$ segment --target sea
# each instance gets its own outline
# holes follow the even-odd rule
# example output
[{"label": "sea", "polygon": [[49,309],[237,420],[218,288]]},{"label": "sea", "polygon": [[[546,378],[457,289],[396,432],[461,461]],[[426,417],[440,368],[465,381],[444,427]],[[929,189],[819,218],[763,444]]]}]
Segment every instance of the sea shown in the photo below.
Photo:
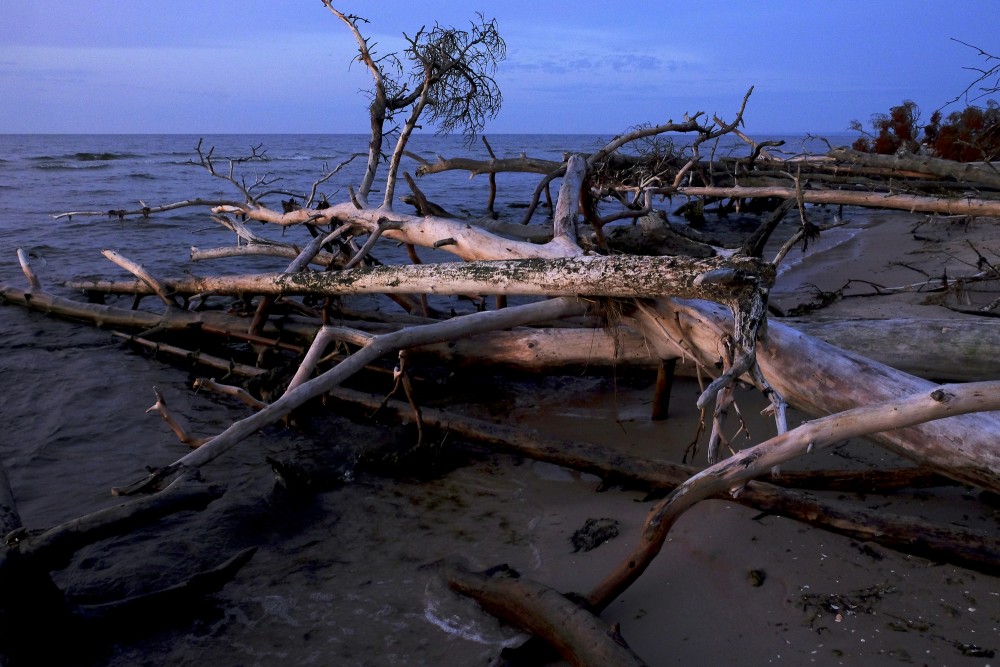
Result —
[{"label": "sea", "polygon": [[[150,621],[149,626],[81,646],[76,659],[87,665],[479,664],[512,638],[508,631],[476,624],[473,615],[425,582],[421,567],[433,557],[419,539],[422,529],[405,492],[388,480],[351,484],[306,510],[276,505],[267,457],[338,437],[276,425],[205,469],[206,478],[226,484],[231,490],[197,521],[188,514],[85,548],[52,578],[74,603],[91,603],[176,584],[199,566],[211,567],[248,544],[259,551],[233,584],[209,599],[208,609]],[[188,249],[232,245],[232,235],[213,221],[205,207],[184,207],[150,217],[58,214],[153,207],[191,199],[238,199],[234,185],[198,165],[197,147],[211,152],[219,174],[229,176],[229,160],[256,153],[264,159],[234,163],[233,177],[247,183],[265,182],[276,199],[308,192],[321,173],[342,167],[318,189],[331,202],[345,201],[361,177],[369,138],[361,135],[0,135],[0,284],[26,287],[16,252],[23,248],[43,286],[53,293],[78,298],[63,283],[82,278],[130,278],[101,255],[102,249],[114,249],[162,278],[215,270],[214,266],[191,264]],[[247,413],[242,405],[191,389],[192,371],[128,348],[106,330],[0,304],[0,464],[6,472],[23,526],[41,530],[121,502],[109,489],[141,479],[148,468],[170,464],[186,451],[155,414],[148,414],[157,387],[177,416],[197,434],[212,435]],[[427,197],[452,213],[478,219],[486,214],[488,177],[448,171],[418,180]],[[591,135],[498,135],[487,137],[496,156],[561,160],[569,152],[593,152],[612,137]],[[457,136],[415,135],[408,149],[426,160],[448,157],[489,158],[484,142]],[[529,174],[499,174],[496,209],[504,218],[519,220],[540,176]],[[824,152],[822,139],[788,135],[784,153]],[[254,228],[258,233],[285,240],[297,239],[296,230]],[[281,270],[281,261],[257,260],[250,268]],[[735,144],[714,147],[717,152],[742,150]],[[407,158],[401,169],[413,172],[417,163]],[[461,503],[445,494],[436,503]]]}]

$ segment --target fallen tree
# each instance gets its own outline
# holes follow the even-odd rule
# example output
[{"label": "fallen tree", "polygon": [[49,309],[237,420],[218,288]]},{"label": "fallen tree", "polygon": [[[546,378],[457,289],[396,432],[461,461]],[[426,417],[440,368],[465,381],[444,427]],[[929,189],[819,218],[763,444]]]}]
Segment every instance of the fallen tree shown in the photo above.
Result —
[{"label": "fallen tree", "polygon": [[[476,364],[501,363],[532,371],[565,365],[640,365],[658,370],[664,383],[677,364],[709,380],[696,404],[712,417],[708,469],[683,482],[647,523],[637,551],[590,596],[589,607],[598,612],[636,578],[660,549],[671,521],[694,500],[734,490],[775,506],[806,506],[801,516],[817,513],[816,505],[746,482],[811,446],[863,435],[943,477],[1000,494],[1000,424],[995,383],[970,388],[940,387],[903,371],[917,368],[933,378],[988,379],[997,368],[976,361],[996,341],[972,326],[931,350],[913,332],[927,323],[867,321],[844,334],[846,323],[785,325],[765,314],[778,263],[793,244],[811,240],[820,230],[807,220],[807,205],[821,203],[978,215],[998,215],[995,180],[964,167],[958,172],[931,161],[884,164],[834,152],[822,160],[782,161],[764,155],[763,146],[745,137],[752,153],[744,160],[705,160],[700,150],[710,142],[738,132],[750,92],[730,123],[698,112],[685,121],[633,129],[588,155],[569,155],[563,164],[524,158],[486,162],[444,157],[417,170],[426,176],[453,169],[492,174],[515,170],[542,175],[524,222],[528,221],[551,182],[560,181],[550,227],[541,227],[543,243],[511,237],[488,222],[447,217],[406,177],[418,215],[395,212],[395,190],[408,139],[423,116],[445,129],[479,130],[499,104],[491,69],[505,50],[493,23],[482,20],[467,32],[436,27],[407,39],[406,56],[414,67],[413,88],[391,79],[359,30],[359,20],[324,3],[359,43],[359,60],[372,73],[371,136],[365,173],[348,201],[329,204],[315,192],[335,171],[322,175],[308,194],[273,207],[265,179],[247,185],[233,170],[259,154],[220,167],[213,150],[198,145],[196,165],[238,191],[235,199],[201,199],[109,211],[75,211],[58,216],[146,216],[190,206],[203,207],[244,245],[191,254],[214,259],[258,253],[288,261],[278,273],[161,277],[116,252],[104,256],[136,277],[135,281],[77,281],[72,286],[96,296],[127,294],[135,299],[133,309],[72,300],[47,291],[22,252],[18,256],[29,287],[0,286],[6,302],[123,330],[127,340],[238,375],[271,380],[266,389],[200,384],[241,398],[254,413],[214,435],[193,436],[174,422],[160,393],[154,408],[193,450],[171,463],[156,462],[149,477],[115,488],[118,494],[156,493],[147,500],[157,517],[172,506],[167,490],[267,425],[277,423],[392,355],[401,358],[395,374],[404,388],[409,380],[407,364],[417,358]],[[722,248],[691,238],[692,256],[615,251],[614,223],[650,216],[655,196],[698,197],[748,209],[755,199],[770,215],[740,247]],[[556,644],[581,665],[595,659],[577,651],[601,626],[546,588],[491,581],[453,570],[453,586],[475,594]],[[776,437],[715,463],[726,450],[725,421],[739,383],[757,386],[769,403]],[[75,548],[74,529],[7,544],[41,567]],[[406,315],[395,320],[375,310],[355,319],[337,307],[336,296],[359,294],[391,296]],[[802,222],[772,261],[763,257],[763,247],[782,217],[796,207]],[[382,202],[369,204],[387,140],[385,123],[408,111],[388,157]],[[694,137],[683,153],[623,149],[671,132]],[[981,185],[978,198],[929,195],[928,178]],[[427,299],[437,295],[470,295],[478,310],[447,317]],[[302,235],[303,243],[275,242],[246,228],[251,220]],[[374,256],[387,240],[405,246],[411,265],[383,265]],[[787,406],[811,415],[833,415],[787,432]],[[5,529],[19,529],[12,495],[0,483]],[[460,261],[421,264],[417,248],[441,249]],[[219,298],[241,299],[245,315],[220,311]],[[913,179],[911,191],[900,195],[885,184],[901,177]],[[990,541],[964,562],[992,562]],[[553,614],[574,617],[568,639]],[[534,596],[555,602],[540,609],[518,601]],[[595,464],[568,456],[559,463],[586,468]],[[962,538],[937,539],[938,554]],[[487,311],[484,296],[497,296],[501,307]],[[147,296],[158,300],[157,309],[136,307]],[[647,227],[639,224],[636,243],[641,251]],[[913,527],[887,540],[898,547]],[[602,636],[601,654],[619,650]],[[621,664],[637,664],[639,659],[623,652]],[[835,189],[829,175],[849,179]],[[409,404],[420,422],[420,408],[410,396]],[[807,333],[833,338],[837,348]],[[804,188],[811,177],[825,188]],[[774,207],[773,198],[795,203]],[[95,527],[91,540],[108,533]],[[860,347],[865,356],[840,349]],[[890,360],[895,368],[867,357]]]}]

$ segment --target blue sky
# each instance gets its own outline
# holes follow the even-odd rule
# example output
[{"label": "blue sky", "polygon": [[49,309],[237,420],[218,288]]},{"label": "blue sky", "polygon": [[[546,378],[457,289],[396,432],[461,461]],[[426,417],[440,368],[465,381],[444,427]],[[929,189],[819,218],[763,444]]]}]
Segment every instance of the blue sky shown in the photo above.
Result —
[{"label": "blue sky", "polygon": [[[955,38],[1000,55],[997,0],[733,1],[587,2],[424,0],[417,2],[343,0],[337,7],[371,19],[365,29],[382,53],[402,48],[401,34],[435,22],[464,28],[479,10],[496,19],[509,51],[496,76],[505,97],[502,113],[486,127],[486,133],[615,133],[641,123],[661,123],[699,110],[730,119],[749,86],[756,87],[745,116],[747,131],[763,134],[785,132],[844,133],[852,119],[864,120],[907,98],[916,101],[925,114],[958,95],[976,76],[963,68],[982,64],[975,51],[950,39]],[[367,132],[365,89],[371,84],[365,69],[350,62],[357,49],[347,29],[316,0],[171,0],[4,0],[0,5],[0,133],[322,133]]]}]

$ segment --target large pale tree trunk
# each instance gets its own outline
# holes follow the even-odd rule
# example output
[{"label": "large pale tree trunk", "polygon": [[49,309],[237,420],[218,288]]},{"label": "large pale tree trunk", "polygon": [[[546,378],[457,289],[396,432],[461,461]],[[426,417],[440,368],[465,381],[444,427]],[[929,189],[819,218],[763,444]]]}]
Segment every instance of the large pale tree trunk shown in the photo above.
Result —
[{"label": "large pale tree trunk", "polygon": [[[792,406],[812,415],[826,415],[874,403],[883,402],[934,389],[935,384],[830,345],[787,326],[771,321],[757,349],[757,362],[770,383]],[[871,437],[884,446],[954,479],[1000,493],[1000,416],[996,412],[967,415],[877,434]],[[731,317],[725,309],[709,302],[662,299],[637,313],[637,321],[656,343],[661,357],[690,356],[710,370],[719,360],[719,336],[732,328]]]},{"label": "large pale tree trunk", "polygon": [[[940,381],[983,381],[1000,377],[1000,360],[994,352],[1000,348],[1000,326],[990,318],[967,317],[948,319],[938,318],[854,319],[846,320],[801,318],[773,320],[838,347],[856,353],[915,376]],[[491,365],[530,371],[542,371],[557,368],[657,368],[662,360],[653,353],[646,337],[634,326],[621,326],[609,330],[594,328],[537,328],[497,332],[414,349],[410,358],[431,357],[452,367],[475,367]],[[676,371],[684,376],[693,374],[694,364],[679,363]]]}]

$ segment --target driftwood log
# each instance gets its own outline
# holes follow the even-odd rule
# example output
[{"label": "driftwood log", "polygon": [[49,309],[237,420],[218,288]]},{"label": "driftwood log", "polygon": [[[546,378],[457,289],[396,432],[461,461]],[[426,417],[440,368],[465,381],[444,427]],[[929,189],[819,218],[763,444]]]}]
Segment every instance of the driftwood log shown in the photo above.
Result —
[{"label": "driftwood log", "polygon": [[[958,317],[950,319],[898,318],[888,319],[770,318],[769,322],[795,329],[822,341],[918,377],[940,381],[981,381],[1000,377],[1000,360],[994,353],[1000,346],[1000,328],[988,318]],[[496,365],[526,371],[565,368],[656,368],[660,362],[637,327],[620,326],[611,334],[598,328],[533,328],[516,331],[501,331],[419,348],[410,352],[414,359],[425,357],[457,367]],[[694,375],[694,363],[681,361],[676,368],[679,374]]]}]

